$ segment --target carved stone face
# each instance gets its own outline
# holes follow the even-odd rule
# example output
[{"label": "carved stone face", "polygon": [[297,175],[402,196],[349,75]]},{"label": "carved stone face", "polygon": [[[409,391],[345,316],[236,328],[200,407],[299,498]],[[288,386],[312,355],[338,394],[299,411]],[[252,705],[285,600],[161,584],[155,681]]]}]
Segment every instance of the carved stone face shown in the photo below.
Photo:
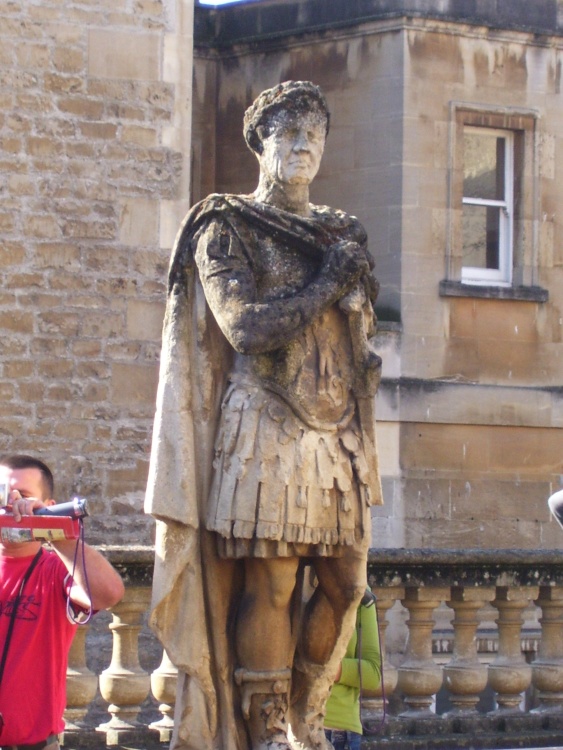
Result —
[{"label": "carved stone face", "polygon": [[262,129],[261,136],[263,151],[258,155],[261,172],[280,185],[310,184],[318,172],[324,149],[326,134],[326,118],[321,112],[313,110],[305,113],[282,111],[276,114],[268,123],[268,127]]}]

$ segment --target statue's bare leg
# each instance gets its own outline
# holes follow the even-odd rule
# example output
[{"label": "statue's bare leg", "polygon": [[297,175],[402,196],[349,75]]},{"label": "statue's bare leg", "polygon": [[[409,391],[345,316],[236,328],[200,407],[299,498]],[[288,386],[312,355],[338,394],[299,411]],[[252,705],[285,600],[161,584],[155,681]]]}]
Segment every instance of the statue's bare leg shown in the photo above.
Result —
[{"label": "statue's bare leg", "polygon": [[324,737],[323,726],[324,710],[329,691],[353,630],[357,608],[366,587],[366,554],[351,549],[340,558],[317,558],[313,564],[318,580],[318,585],[306,608],[292,676],[292,692],[291,725],[297,739],[306,750],[320,750],[330,746]]},{"label": "statue's bare leg", "polygon": [[245,562],[245,586],[237,616],[236,637],[238,667],[235,673],[235,679],[241,690],[241,702],[251,741],[252,750],[288,750],[290,746],[287,740],[287,715],[293,644],[291,625],[291,606],[299,562],[298,558],[248,558]]}]

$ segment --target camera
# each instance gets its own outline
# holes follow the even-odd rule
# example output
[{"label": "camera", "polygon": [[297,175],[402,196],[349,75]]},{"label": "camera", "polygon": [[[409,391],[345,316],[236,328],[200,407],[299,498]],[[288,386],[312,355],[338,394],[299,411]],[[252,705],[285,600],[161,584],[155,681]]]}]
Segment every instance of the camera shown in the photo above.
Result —
[{"label": "camera", "polygon": [[76,519],[82,518],[88,515],[88,507],[86,498],[75,497],[74,499],[68,502],[58,504],[51,506],[41,508],[34,511],[34,516],[64,516]]},{"label": "camera", "polygon": [[[74,497],[71,501],[60,503],[55,505],[37,509],[33,512],[35,516],[63,516],[78,519],[89,515],[87,498]],[[5,508],[9,505],[10,486],[10,482],[0,475],[0,509]]]},{"label": "camera", "polygon": [[88,515],[87,499],[76,497],[71,501],[36,509],[33,514],[24,516],[16,523],[12,513],[0,508],[0,542],[57,541],[64,539],[77,539],[81,537],[82,525],[82,518]]}]

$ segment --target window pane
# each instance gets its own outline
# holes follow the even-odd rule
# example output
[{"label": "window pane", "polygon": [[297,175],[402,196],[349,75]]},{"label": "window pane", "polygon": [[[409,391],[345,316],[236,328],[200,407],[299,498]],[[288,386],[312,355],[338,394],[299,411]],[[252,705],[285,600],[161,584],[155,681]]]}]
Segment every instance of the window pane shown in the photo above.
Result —
[{"label": "window pane", "polygon": [[463,266],[491,269],[499,269],[499,242],[500,208],[495,207],[463,205],[462,225],[463,247]]},{"label": "window pane", "polygon": [[505,138],[491,133],[478,134],[473,131],[464,131],[464,182],[463,193],[464,197],[492,200],[505,200],[504,180],[505,168]]}]

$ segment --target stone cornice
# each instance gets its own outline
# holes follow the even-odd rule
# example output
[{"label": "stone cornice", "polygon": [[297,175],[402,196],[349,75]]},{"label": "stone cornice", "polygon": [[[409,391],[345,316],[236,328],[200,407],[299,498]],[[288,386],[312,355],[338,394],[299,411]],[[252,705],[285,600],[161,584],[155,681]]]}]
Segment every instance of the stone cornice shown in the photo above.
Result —
[{"label": "stone cornice", "polygon": [[372,22],[406,17],[445,21],[489,28],[495,30],[505,30],[551,36],[563,36],[563,21],[558,10],[557,0],[535,0],[529,3],[505,1],[501,3],[480,3],[476,11],[474,3],[457,0],[365,0],[257,0],[238,5],[215,8],[195,5],[195,44],[201,46],[222,47],[318,31],[327,31]]}]

